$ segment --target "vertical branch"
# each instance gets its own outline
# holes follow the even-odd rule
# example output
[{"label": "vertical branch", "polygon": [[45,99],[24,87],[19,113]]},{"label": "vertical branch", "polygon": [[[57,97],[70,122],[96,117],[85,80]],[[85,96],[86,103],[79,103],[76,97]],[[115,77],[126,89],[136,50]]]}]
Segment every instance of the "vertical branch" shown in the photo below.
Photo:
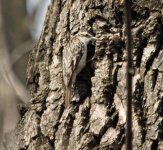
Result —
[{"label": "vertical branch", "polygon": [[131,51],[132,45],[131,47],[132,43],[131,28],[131,1],[129,0],[125,0],[124,3],[125,19],[126,35],[127,36],[126,38],[127,42],[126,40],[127,59],[127,78],[126,82],[127,88],[127,111],[126,128],[126,149],[128,150],[132,150],[132,49]]}]

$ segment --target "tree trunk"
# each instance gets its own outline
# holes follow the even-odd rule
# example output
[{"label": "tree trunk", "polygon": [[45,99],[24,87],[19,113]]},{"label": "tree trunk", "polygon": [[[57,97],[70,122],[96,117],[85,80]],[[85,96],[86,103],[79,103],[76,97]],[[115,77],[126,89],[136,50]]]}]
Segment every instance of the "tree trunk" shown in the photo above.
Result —
[{"label": "tree trunk", "polygon": [[[33,98],[27,112],[24,115],[17,128],[17,143],[20,149],[37,150],[49,149],[64,150],[93,150],[98,149],[102,150],[115,149],[125,149],[126,93],[126,60],[124,19],[124,10],[123,0],[102,0],[87,0],[83,1],[75,0],[53,0],[48,10],[42,34],[38,43],[32,53],[30,57],[28,68],[28,84]],[[132,20],[134,72],[133,81],[133,149],[163,149],[163,130],[162,120],[163,113],[162,88],[163,76],[162,78],[163,68],[162,62],[163,54],[163,18],[162,14],[163,8],[163,2],[157,1],[138,0],[137,2],[132,2]],[[86,66],[78,76],[75,85],[73,100],[70,108],[64,108],[64,88],[62,72],[62,64],[63,52],[70,39],[82,30],[84,30],[96,36],[97,40],[95,46],[88,44],[88,62]]]}]

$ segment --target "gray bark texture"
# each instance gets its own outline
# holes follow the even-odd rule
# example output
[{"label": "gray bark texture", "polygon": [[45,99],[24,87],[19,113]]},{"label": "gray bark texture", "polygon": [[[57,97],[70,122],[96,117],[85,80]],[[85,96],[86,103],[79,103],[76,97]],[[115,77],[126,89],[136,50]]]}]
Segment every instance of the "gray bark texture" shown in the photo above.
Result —
[{"label": "gray bark texture", "polygon": [[[114,150],[125,149],[126,93],[126,55],[125,44],[124,11],[123,0],[53,0],[48,10],[42,34],[30,57],[27,74],[28,83],[32,97],[33,97],[28,108],[18,125],[16,131],[18,149],[29,150],[98,150]],[[132,22],[133,44],[133,66],[134,70],[133,83],[133,150],[150,150],[163,149],[163,101],[162,97],[163,81],[163,61],[163,1],[161,0],[138,0],[132,2]],[[70,38],[83,30],[95,35],[97,39],[95,46],[88,44],[88,62],[86,66],[78,76],[76,83],[72,102],[70,108],[64,108],[64,88],[62,72],[62,63],[63,53]]]}]

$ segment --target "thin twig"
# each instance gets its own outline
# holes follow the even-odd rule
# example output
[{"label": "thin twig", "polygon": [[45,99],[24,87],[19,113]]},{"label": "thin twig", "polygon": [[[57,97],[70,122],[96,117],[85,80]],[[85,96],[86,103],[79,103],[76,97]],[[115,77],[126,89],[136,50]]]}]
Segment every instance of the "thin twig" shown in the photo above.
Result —
[{"label": "thin twig", "polygon": [[126,35],[126,42],[127,58],[127,70],[126,68],[127,74],[127,82],[126,80],[127,88],[127,110],[126,127],[126,150],[132,150],[132,137],[133,139],[132,132],[132,43],[131,26],[131,1],[129,0],[125,0],[124,3],[125,19]]}]

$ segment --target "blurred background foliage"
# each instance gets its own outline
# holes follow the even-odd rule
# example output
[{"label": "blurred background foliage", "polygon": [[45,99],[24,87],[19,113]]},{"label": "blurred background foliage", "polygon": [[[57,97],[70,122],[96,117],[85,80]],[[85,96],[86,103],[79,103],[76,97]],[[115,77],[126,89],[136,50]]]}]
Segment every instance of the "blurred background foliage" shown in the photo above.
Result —
[{"label": "blurred background foliage", "polygon": [[39,38],[42,28],[47,9],[48,5],[50,4],[50,0],[0,0],[0,144],[4,133],[8,132],[14,129],[19,118],[18,105],[21,104],[27,103],[30,99],[26,85],[26,70],[28,59],[29,54]]}]

